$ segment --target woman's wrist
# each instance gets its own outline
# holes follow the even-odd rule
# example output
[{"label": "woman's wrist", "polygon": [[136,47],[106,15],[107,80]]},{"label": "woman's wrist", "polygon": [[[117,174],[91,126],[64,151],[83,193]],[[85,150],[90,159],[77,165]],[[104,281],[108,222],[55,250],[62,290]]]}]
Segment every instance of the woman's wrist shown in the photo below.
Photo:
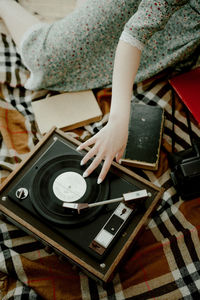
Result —
[{"label": "woman's wrist", "polygon": [[108,126],[114,127],[116,131],[127,130],[128,130],[129,121],[129,117],[127,115],[125,116],[124,117],[118,114],[116,116],[116,114],[114,115],[110,115],[108,122]]},{"label": "woman's wrist", "polygon": [[125,102],[121,105],[118,105],[117,109],[113,107],[112,106],[110,111],[109,118],[109,122],[116,123],[116,124],[119,123],[123,122],[128,124],[129,123],[130,111],[130,101],[123,101]]}]

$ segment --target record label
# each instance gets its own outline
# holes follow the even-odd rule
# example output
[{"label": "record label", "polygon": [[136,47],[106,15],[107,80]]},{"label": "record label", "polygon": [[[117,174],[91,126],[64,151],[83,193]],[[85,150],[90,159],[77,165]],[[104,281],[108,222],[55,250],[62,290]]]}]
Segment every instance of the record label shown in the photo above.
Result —
[{"label": "record label", "polygon": [[87,187],[86,181],[79,173],[68,171],[70,172],[64,172],[58,176],[56,178],[53,183],[53,191],[56,197],[60,200],[64,202],[74,202],[82,198],[86,191]]}]

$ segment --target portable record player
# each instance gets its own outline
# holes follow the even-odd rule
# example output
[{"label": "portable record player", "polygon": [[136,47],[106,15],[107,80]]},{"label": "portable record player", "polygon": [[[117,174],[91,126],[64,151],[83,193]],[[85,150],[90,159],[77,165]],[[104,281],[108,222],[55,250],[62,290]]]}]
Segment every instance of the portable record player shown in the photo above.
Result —
[{"label": "portable record player", "polygon": [[163,190],[128,169],[113,162],[106,179],[100,184],[96,184],[100,167],[85,179],[82,175],[87,166],[81,166],[80,162],[86,151],[77,151],[78,141],[54,127],[35,147],[28,157],[5,181],[0,190],[0,211],[10,221],[38,239],[44,244],[50,247],[57,253],[65,257],[95,279],[105,283],[111,280],[114,272],[134,242],[149,217],[158,204]]}]

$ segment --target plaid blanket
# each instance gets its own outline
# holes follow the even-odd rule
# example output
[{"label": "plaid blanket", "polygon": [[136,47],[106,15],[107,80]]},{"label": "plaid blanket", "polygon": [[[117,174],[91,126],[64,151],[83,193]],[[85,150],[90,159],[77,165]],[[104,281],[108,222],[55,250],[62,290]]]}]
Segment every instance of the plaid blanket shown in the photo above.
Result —
[{"label": "plaid blanket", "polygon": [[[62,261],[57,255],[48,252],[46,248],[39,242],[2,218],[0,220],[0,300],[12,299],[81,300],[89,300],[108,299],[112,300],[145,299],[200,299],[200,243],[199,238],[200,202],[199,198],[185,202],[177,195],[172,183],[168,161],[168,155],[171,151],[172,123],[171,106],[171,89],[167,80],[155,78],[144,83],[134,86],[134,98],[139,102],[151,105],[161,105],[165,110],[165,122],[159,169],[155,172],[147,171],[140,171],[154,184],[164,187],[165,191],[160,205],[149,221],[142,236],[138,239],[133,249],[111,283],[107,287],[103,287],[66,261]],[[23,86],[29,74],[23,65],[12,41],[8,35],[1,33],[0,38],[0,179],[1,183],[27,155],[41,137],[36,128],[31,105],[31,101],[45,96],[49,91],[34,92],[25,90]],[[96,132],[107,122],[109,112],[111,93],[111,89],[103,89],[95,93],[104,116],[102,121],[73,131],[71,135],[83,141]],[[186,118],[181,102],[177,100],[175,115],[175,133],[176,151],[187,149],[190,145]],[[199,129],[194,120],[191,119],[193,132],[196,136],[200,136]]]}]

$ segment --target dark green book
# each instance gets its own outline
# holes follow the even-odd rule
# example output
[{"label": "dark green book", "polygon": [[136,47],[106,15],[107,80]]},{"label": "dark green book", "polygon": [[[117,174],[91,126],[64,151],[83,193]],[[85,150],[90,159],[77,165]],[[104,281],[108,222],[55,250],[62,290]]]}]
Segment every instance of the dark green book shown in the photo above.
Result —
[{"label": "dark green book", "polygon": [[131,105],[131,111],[129,127],[129,132],[127,146],[123,157],[121,160],[122,165],[126,165],[141,168],[143,169],[156,170],[158,169],[161,143],[164,124],[164,109],[159,106],[153,106],[144,104],[133,103]]}]

